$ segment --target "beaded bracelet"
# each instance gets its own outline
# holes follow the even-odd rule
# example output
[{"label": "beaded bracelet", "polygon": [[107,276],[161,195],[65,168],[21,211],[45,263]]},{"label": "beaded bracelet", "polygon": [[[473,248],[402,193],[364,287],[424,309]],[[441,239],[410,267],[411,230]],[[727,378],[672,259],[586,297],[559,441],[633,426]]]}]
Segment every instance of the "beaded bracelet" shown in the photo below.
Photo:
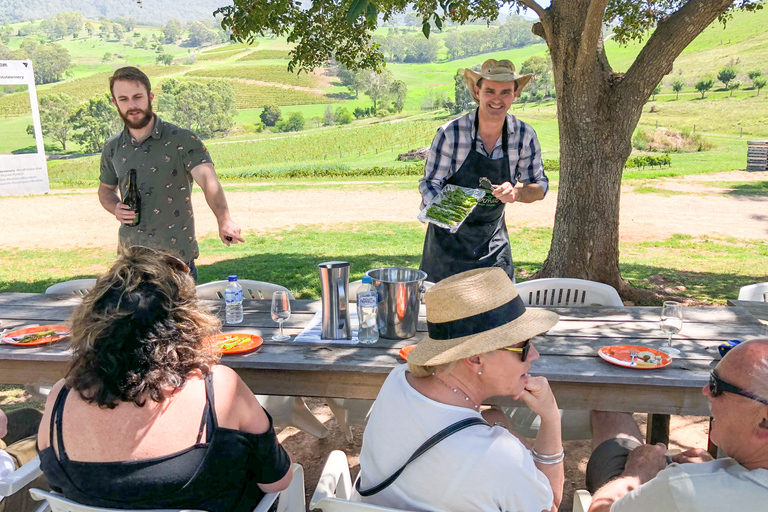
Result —
[{"label": "beaded bracelet", "polygon": [[534,461],[543,464],[557,464],[564,461],[565,455],[564,449],[561,449],[561,451],[555,454],[547,455],[541,454],[535,450],[536,449],[532,447],[530,452],[532,457]]}]

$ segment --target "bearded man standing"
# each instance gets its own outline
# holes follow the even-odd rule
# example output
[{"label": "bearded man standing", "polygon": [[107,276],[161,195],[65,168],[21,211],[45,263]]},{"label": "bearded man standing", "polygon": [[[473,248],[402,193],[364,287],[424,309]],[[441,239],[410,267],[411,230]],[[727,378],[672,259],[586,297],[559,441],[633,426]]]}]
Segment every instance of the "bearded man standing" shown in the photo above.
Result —
[{"label": "bearded man standing", "polygon": [[[485,187],[488,191],[455,234],[429,223],[425,239],[421,267],[428,275],[428,280],[435,282],[470,269],[495,266],[502,267],[514,281],[514,270],[505,218],[505,204],[516,202],[529,203],[543,199],[548,189],[548,181],[543,169],[540,146],[534,131],[530,126],[508,113],[513,101],[518,98],[533,75],[518,75],[511,61],[490,59],[482,64],[480,73],[465,69],[465,80],[470,93],[478,106],[477,110],[449,122],[439,128],[431,147],[425,166],[425,173],[419,184],[423,208],[449,184],[476,189]],[[490,190],[482,185],[489,182],[492,186]]]},{"label": "bearded man standing", "polygon": [[[240,236],[240,227],[232,220],[224,193],[205,145],[193,132],[161,120],[152,110],[153,94],[148,76],[134,66],[117,69],[110,79],[112,101],[125,125],[125,129],[107,140],[101,156],[99,198],[103,207],[120,221],[119,243],[127,247],[139,245],[171,251],[188,264],[193,276],[197,281],[197,270],[193,261],[200,255],[195,234],[191,192],[194,181],[200,186],[210,207],[217,219],[220,239],[227,245],[245,241]],[[136,169],[137,183],[141,199],[138,225],[132,226],[136,214],[120,199],[127,194],[131,169]]]}]

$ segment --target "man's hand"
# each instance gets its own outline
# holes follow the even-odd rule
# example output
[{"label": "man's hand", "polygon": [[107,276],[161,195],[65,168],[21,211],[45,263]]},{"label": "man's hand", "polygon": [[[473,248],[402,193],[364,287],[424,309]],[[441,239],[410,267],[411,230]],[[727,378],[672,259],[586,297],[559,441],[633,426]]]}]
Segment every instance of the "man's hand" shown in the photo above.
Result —
[{"label": "man's hand", "polygon": [[136,214],[130,207],[126,205],[122,202],[118,202],[115,208],[114,214],[118,221],[124,224],[130,224],[134,221]]},{"label": "man's hand", "polygon": [[641,484],[646,483],[657,475],[659,471],[663,470],[666,466],[666,460],[665,456],[666,446],[662,443],[654,445],[646,444],[636,448],[629,454],[622,476],[634,476],[638,478]]},{"label": "man's hand", "polygon": [[559,414],[556,400],[546,378],[541,376],[535,377],[528,376],[523,392],[517,396],[512,396],[516,400],[521,400],[534,412],[544,418],[550,419],[556,416],[559,422]]},{"label": "man's hand", "polygon": [[514,185],[509,182],[505,182],[500,185],[494,185],[492,194],[502,202],[507,203],[512,203],[518,200],[519,192]]},{"label": "man's hand", "polygon": [[710,453],[703,449],[699,448],[692,448],[670,458],[675,462],[680,464],[685,463],[695,463],[708,462],[714,460]]},{"label": "man's hand", "polygon": [[241,242],[245,242],[245,240],[240,237],[241,228],[232,219],[224,219],[219,225],[219,233],[221,241],[227,246]]}]

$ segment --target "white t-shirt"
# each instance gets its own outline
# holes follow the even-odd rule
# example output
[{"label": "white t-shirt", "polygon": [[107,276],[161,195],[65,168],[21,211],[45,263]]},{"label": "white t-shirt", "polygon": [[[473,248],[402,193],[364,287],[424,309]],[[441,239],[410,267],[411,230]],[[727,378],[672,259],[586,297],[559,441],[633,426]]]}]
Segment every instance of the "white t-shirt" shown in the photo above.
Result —
[{"label": "white t-shirt", "polygon": [[747,470],[732,458],[726,458],[703,463],[672,464],[647,483],[634,490],[613,504],[610,512],[660,511],[705,512],[738,511],[743,512],[763,512],[768,510],[768,469]]},{"label": "white t-shirt", "polygon": [[[496,512],[539,512],[552,509],[553,495],[548,479],[535,465],[530,453],[519,440],[504,428],[475,425],[467,428],[441,441],[409,465],[395,482],[379,493],[366,498],[356,496],[362,501],[376,505],[415,511]],[[375,402],[365,432],[360,456],[361,476],[360,488],[365,490],[379,484],[400,468],[425,440],[451,424],[469,417],[481,417],[479,413],[460,407],[437,402],[416,391],[406,380],[406,364],[390,372]]]},{"label": "white t-shirt", "polygon": [[4,478],[8,476],[16,470],[14,459],[4,450],[0,450],[0,478]]}]

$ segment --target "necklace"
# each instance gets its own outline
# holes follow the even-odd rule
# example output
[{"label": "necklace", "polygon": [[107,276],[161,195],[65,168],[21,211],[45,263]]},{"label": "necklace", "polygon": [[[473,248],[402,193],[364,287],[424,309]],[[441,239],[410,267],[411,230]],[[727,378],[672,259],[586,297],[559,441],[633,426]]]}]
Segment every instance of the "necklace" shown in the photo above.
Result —
[{"label": "necklace", "polygon": [[457,388],[452,387],[447,384],[442,380],[434,373],[431,373],[432,377],[434,377],[437,381],[448,389],[461,396],[472,405],[472,406],[477,412],[479,409],[479,405],[475,404],[464,392]]}]

